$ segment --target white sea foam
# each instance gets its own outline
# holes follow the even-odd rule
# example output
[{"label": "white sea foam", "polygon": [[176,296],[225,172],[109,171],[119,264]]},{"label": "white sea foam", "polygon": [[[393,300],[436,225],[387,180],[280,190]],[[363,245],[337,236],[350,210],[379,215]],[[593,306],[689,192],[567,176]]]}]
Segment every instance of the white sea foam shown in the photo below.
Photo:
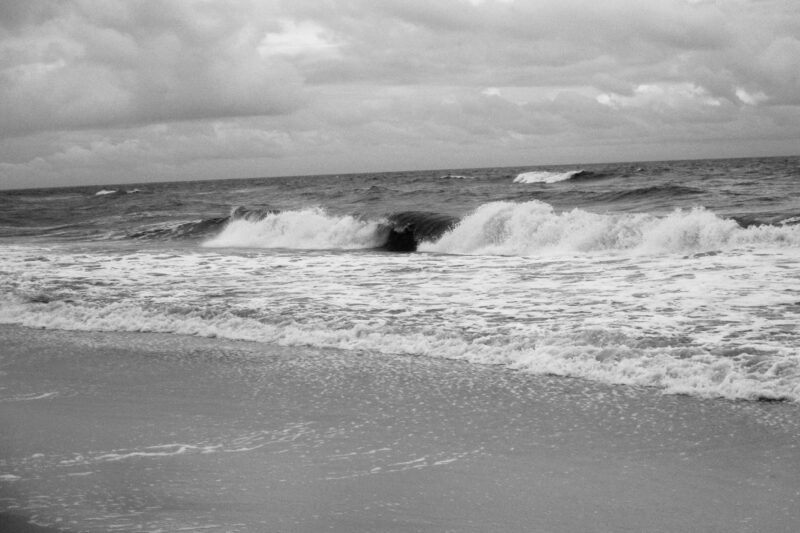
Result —
[{"label": "white sea foam", "polygon": [[[292,346],[309,346],[376,353],[450,358],[483,364],[498,364],[526,372],[580,377],[603,382],[657,387],[668,392],[731,398],[786,398],[800,401],[800,356],[797,352],[800,303],[795,274],[800,266],[800,248],[764,248],[760,243],[753,253],[744,248],[712,254],[633,254],[605,253],[539,257],[420,254],[338,254],[271,250],[241,257],[210,250],[195,252],[92,253],[7,247],[0,259],[0,269],[9,274],[0,278],[0,322],[39,328],[93,331],[146,331],[234,339]],[[762,241],[766,236],[723,224],[708,239],[721,239],[744,230],[745,242]],[[676,219],[713,217],[709,212],[675,214]],[[544,206],[533,204],[547,219],[560,220]],[[655,235],[671,218],[653,219]],[[47,253],[51,262],[27,261]]]},{"label": "white sea foam", "polygon": [[433,328],[397,329],[384,321],[337,328],[334,319],[327,324],[319,321],[305,324],[294,321],[272,324],[223,312],[215,316],[202,309],[186,313],[149,310],[130,304],[121,303],[98,308],[61,304],[48,304],[49,310],[21,304],[0,309],[0,323],[11,322],[36,327],[91,331],[149,331],[253,341],[289,346],[308,346],[393,354],[448,358],[483,364],[499,364],[532,373],[580,377],[607,383],[658,387],[670,392],[736,399],[785,398],[800,401],[800,356],[789,349],[771,350],[769,355],[761,355],[757,346],[738,348],[735,356],[722,358],[712,354],[712,346],[702,343],[686,346],[682,340],[658,337],[648,340],[635,328],[588,327],[566,331],[559,327],[523,327],[519,324],[494,331],[484,330],[472,335]]},{"label": "white sea foam", "polygon": [[[158,459],[185,455],[222,453],[226,454],[250,452],[271,445],[285,445],[290,444],[297,439],[312,432],[308,423],[298,422],[276,430],[264,430],[242,435],[219,442],[193,443],[179,443],[161,444],[132,449],[119,449],[108,451],[100,451],[77,454],[67,458],[57,459],[57,464],[63,467],[84,466],[102,463],[136,460]],[[88,475],[93,472],[81,472],[76,475]]]},{"label": "white sea foam", "polygon": [[550,184],[568,180],[578,174],[582,173],[584,170],[573,170],[569,171],[560,172],[542,171],[531,171],[518,174],[513,181],[515,183],[529,184],[540,183]]},{"label": "white sea foam", "polygon": [[538,201],[522,203],[498,202],[484,204],[436,242],[420,244],[421,251],[467,254],[519,255],[524,256],[584,252],[631,251],[638,253],[690,253],[747,246],[786,247],[800,247],[800,226],[760,226],[741,228],[734,220],[723,219],[704,209],[678,210],[663,218],[647,214],[597,214],[578,209],[558,214],[549,204]]},{"label": "white sea foam", "polygon": [[102,196],[116,193],[118,191],[114,190],[107,189],[103,189],[97,192],[96,191],[95,196]]},{"label": "white sea foam", "polygon": [[241,218],[230,221],[219,235],[204,243],[205,247],[240,247],[306,249],[352,249],[373,248],[384,244],[378,222],[361,220],[352,216],[339,216],[331,215],[319,208],[310,208],[301,210],[267,214],[264,218],[256,220]]},{"label": "white sea foam", "polygon": [[59,392],[48,392],[46,393],[37,393],[23,394],[17,395],[7,398],[0,398],[0,402],[17,402],[37,400],[46,399],[50,399],[59,396]]}]

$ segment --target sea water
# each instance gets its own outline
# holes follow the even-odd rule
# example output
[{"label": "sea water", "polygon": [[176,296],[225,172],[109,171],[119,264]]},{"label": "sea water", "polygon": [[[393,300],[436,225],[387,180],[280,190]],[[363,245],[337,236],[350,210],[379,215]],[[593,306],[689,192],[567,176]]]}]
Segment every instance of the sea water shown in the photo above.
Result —
[{"label": "sea water", "polygon": [[147,183],[0,192],[0,529],[29,522],[68,531],[517,531],[642,530],[797,531],[798,405],[800,398],[800,186],[800,157],[784,158],[479,169],[175,183]]},{"label": "sea water", "polygon": [[800,157],[426,171],[0,191],[0,323],[60,330],[153,332],[385,354],[455,359],[479,365],[501,365],[515,371],[580,378],[610,385],[651,387],[664,392],[733,400],[800,401]]}]

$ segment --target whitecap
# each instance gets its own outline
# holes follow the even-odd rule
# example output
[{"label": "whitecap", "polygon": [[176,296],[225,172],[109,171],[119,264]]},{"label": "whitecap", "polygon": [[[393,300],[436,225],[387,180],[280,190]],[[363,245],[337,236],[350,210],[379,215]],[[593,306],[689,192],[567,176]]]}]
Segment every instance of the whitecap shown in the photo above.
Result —
[{"label": "whitecap", "polygon": [[521,173],[517,175],[513,182],[518,183],[526,184],[541,183],[550,184],[568,180],[575,176],[583,173],[585,171],[578,169],[580,170],[574,170],[562,172],[540,171],[533,171]]}]

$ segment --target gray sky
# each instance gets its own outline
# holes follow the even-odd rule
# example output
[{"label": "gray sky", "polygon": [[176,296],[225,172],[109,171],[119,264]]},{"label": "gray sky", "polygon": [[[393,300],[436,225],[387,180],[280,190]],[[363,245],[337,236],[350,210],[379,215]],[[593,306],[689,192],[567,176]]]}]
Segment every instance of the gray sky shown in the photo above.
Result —
[{"label": "gray sky", "polygon": [[13,187],[396,170],[760,155],[800,154],[800,9],[797,0],[308,0],[265,1],[3,0],[0,4],[0,187]]}]

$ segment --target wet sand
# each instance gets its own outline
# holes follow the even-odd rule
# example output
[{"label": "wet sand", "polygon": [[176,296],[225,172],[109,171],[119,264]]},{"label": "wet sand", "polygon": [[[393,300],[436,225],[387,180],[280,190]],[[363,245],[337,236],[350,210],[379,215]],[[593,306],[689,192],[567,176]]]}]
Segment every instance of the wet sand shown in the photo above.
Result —
[{"label": "wet sand", "polygon": [[141,531],[530,532],[621,531],[792,532],[800,531],[800,408],[797,404],[736,402],[661,395],[658,391],[604,386],[579,380],[537,376],[449,361],[270,346],[168,335],[61,332],[0,326],[0,523],[7,531]]},{"label": "wet sand", "polygon": [[20,516],[8,513],[0,513],[0,531],[18,533],[57,533],[61,530],[57,528],[47,527],[31,524],[26,516]]}]

